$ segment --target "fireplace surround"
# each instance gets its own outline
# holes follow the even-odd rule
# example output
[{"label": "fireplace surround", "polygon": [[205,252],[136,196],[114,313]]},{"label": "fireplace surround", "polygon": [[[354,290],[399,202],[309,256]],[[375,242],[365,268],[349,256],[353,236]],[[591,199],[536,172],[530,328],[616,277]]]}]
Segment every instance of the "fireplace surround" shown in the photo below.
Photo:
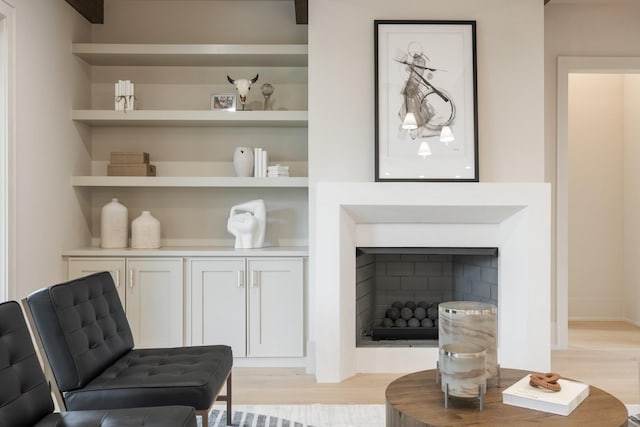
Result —
[{"label": "fireplace surround", "polygon": [[498,320],[498,361],[503,367],[542,371],[550,370],[551,330],[550,250],[550,185],[542,183],[364,183],[322,182],[314,187],[315,225],[312,235],[311,297],[310,306],[316,308],[310,320],[311,347],[315,356],[313,369],[319,382],[339,382],[360,372],[394,372],[401,373],[435,368],[439,350],[434,347],[414,348],[356,348],[355,295],[356,247],[394,246],[413,247],[497,247],[500,254]]}]

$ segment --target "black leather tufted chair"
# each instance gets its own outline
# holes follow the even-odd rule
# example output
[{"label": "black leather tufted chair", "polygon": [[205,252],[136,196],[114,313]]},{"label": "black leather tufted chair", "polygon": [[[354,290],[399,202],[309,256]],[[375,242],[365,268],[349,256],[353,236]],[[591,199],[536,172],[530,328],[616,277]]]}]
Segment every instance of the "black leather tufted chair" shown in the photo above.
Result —
[{"label": "black leather tufted chair", "polygon": [[113,410],[76,411],[59,413],[53,413],[54,405],[51,397],[49,385],[40,366],[21,308],[17,302],[11,301],[0,304],[0,427],[113,427],[117,426],[136,427],[140,426],[177,427],[197,427],[194,408],[188,407],[167,406],[156,408],[140,408]]},{"label": "black leather tufted chair", "polygon": [[[68,410],[125,408],[147,406],[182,405],[194,407],[204,426],[208,426],[208,414],[215,400],[227,401],[227,424],[231,418],[231,373],[233,358],[230,346],[221,345],[185,347],[160,349],[135,349],[131,331],[111,275],[107,272],[101,272],[36,291],[26,298],[25,311],[31,315],[65,405]],[[226,395],[219,395],[226,381]]]}]

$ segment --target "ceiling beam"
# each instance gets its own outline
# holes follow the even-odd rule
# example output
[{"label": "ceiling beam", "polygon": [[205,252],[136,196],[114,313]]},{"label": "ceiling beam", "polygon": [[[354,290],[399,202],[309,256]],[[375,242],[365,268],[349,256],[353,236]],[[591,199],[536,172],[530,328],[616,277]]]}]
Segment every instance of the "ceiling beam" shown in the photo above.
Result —
[{"label": "ceiling beam", "polygon": [[296,20],[296,24],[308,24],[308,0],[295,0],[295,8]]},{"label": "ceiling beam", "polygon": [[104,0],[65,0],[70,5],[92,24],[104,24]]}]

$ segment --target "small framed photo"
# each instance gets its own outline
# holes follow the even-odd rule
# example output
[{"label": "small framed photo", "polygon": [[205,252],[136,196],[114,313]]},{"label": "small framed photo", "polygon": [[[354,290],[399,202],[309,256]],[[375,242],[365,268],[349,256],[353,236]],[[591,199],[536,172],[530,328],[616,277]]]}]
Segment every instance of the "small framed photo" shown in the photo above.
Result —
[{"label": "small framed photo", "polygon": [[236,96],[232,94],[212,94],[211,97],[211,110],[217,110],[236,111]]}]

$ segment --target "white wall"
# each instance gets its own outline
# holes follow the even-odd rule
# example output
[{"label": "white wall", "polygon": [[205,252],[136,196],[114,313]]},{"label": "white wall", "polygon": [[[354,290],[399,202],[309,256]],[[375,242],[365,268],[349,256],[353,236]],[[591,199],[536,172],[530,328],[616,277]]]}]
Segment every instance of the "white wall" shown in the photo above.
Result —
[{"label": "white wall", "polygon": [[93,25],[93,42],[126,43],[202,43],[232,44],[307,43],[307,26],[295,24],[295,10],[292,1],[238,0],[219,0],[213,1],[191,0],[105,0],[105,25]]},{"label": "white wall", "polygon": [[565,4],[557,0],[551,2],[544,7],[544,31],[545,43],[544,47],[545,73],[544,77],[545,95],[545,103],[546,179],[551,182],[555,181],[556,164],[555,160],[556,148],[556,68],[558,56],[594,56],[617,57],[640,56],[640,44],[634,41],[640,40],[640,26],[637,21],[640,14],[640,2],[627,2],[603,4],[580,2]]},{"label": "white wall", "polygon": [[621,319],[625,297],[623,290],[624,230],[623,226],[624,202],[623,185],[625,172],[623,167],[624,137],[624,76],[611,74],[571,74],[569,78],[569,287],[569,309],[568,314],[570,319]]},{"label": "white wall", "polygon": [[444,2],[436,0],[314,0],[309,3],[309,101],[310,118],[309,141],[310,176],[313,181],[374,181],[374,83],[373,20],[378,19],[477,20],[479,172],[481,181],[519,181],[542,182],[544,178],[543,107],[543,3],[537,0],[452,0]]},{"label": "white wall", "polygon": [[640,265],[638,261],[640,257],[640,170],[640,123],[638,119],[640,115],[640,75],[636,74],[624,76],[624,207],[624,277],[625,311],[626,318],[640,326]]},{"label": "white wall", "polygon": [[[556,174],[557,164],[556,160],[557,136],[557,56],[567,56],[640,57],[640,44],[634,42],[640,39],[640,27],[637,20],[640,15],[640,2],[611,2],[607,4],[597,4],[586,2],[563,3],[562,0],[555,0],[544,6],[544,98],[545,181],[552,183],[552,199],[556,201]],[[556,295],[556,249],[552,246],[552,295]],[[552,236],[556,237],[555,203],[552,207]],[[556,299],[552,298],[552,313],[557,313]]]},{"label": "white wall", "polygon": [[40,287],[65,278],[61,250],[87,242],[89,235],[82,198],[70,185],[70,174],[89,171],[89,155],[82,141],[81,131],[70,119],[70,106],[79,100],[89,98],[88,69],[71,56],[70,45],[72,41],[88,41],[90,36],[90,25],[64,1],[38,0],[13,0],[16,10],[16,137],[15,166],[16,222],[14,226],[16,242],[14,283],[10,284],[9,299],[21,298]]}]

